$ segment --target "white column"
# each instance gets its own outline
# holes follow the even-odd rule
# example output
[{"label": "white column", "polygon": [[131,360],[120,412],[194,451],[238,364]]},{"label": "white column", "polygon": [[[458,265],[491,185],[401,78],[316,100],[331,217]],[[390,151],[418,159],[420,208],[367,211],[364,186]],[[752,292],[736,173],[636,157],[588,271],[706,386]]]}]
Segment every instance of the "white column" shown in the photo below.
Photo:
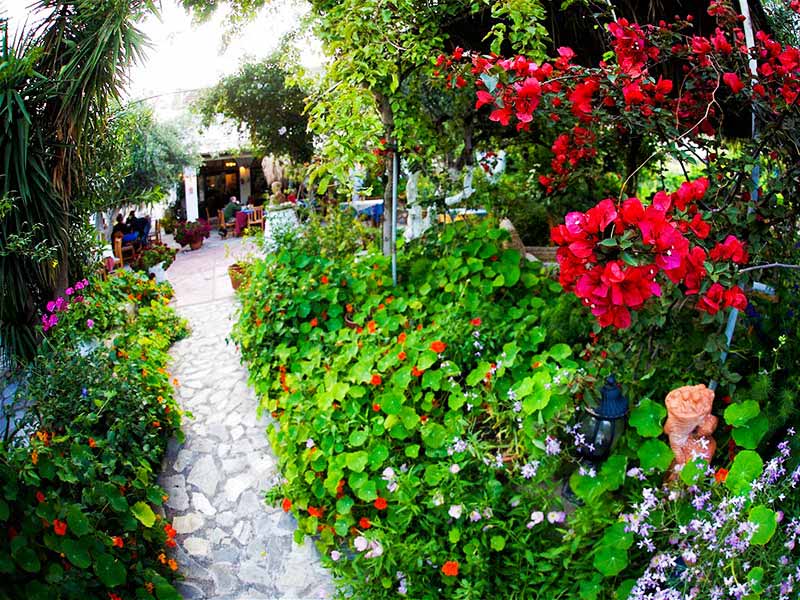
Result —
[{"label": "white column", "polygon": [[189,222],[198,220],[199,212],[198,203],[197,180],[196,167],[186,166],[183,171],[184,177],[186,208],[186,217]]},{"label": "white column", "polygon": [[249,167],[240,165],[239,170],[240,201],[242,205],[247,204],[248,198],[252,195],[251,180],[251,172]]}]

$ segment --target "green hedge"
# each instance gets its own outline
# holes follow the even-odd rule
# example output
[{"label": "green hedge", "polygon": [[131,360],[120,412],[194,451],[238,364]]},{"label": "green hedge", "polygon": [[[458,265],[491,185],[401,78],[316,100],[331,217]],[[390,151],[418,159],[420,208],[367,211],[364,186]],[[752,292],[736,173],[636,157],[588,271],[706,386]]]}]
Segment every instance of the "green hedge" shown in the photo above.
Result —
[{"label": "green hedge", "polygon": [[0,597],[33,599],[74,598],[180,598],[172,585],[175,575],[166,553],[174,533],[158,512],[166,497],[156,481],[168,439],[180,432],[180,416],[167,368],[169,345],[187,333],[186,326],[167,305],[172,289],[134,274],[123,273],[106,281],[80,282],[44,315],[47,330],[38,355],[29,367],[22,394],[34,403],[28,414],[26,428],[0,447],[0,571],[4,580]]}]

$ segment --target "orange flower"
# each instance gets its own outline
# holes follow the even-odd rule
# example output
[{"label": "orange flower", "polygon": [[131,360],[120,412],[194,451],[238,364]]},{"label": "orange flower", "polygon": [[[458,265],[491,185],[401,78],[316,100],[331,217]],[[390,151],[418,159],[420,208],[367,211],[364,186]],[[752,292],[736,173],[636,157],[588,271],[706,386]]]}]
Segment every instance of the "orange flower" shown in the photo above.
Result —
[{"label": "orange flower", "polygon": [[328,276],[322,275],[320,280],[322,284],[328,284],[329,282]]},{"label": "orange flower", "polygon": [[424,370],[420,370],[417,366],[413,366],[415,367],[412,367],[412,375],[416,377],[419,377],[423,375],[425,371]]},{"label": "orange flower", "polygon": [[67,529],[67,523],[56,519],[53,522],[54,531],[56,535],[61,536],[65,536]]},{"label": "orange flower", "polygon": [[38,452],[35,450],[33,450],[31,454],[31,460],[34,465],[38,464]]},{"label": "orange flower", "polygon": [[347,313],[351,313],[353,312],[353,308],[352,304],[348,304],[350,303],[346,304],[346,311]]},{"label": "orange flower", "polygon": [[147,591],[152,594],[154,590],[154,584],[151,582],[145,582],[145,584],[144,585]]},{"label": "orange flower", "polygon": [[536,369],[542,366],[542,364],[540,361],[536,361],[532,363],[532,368],[535,369]]},{"label": "orange flower", "polygon": [[398,359],[401,361],[405,360],[407,357],[407,355],[405,351],[402,351],[398,353]]},{"label": "orange flower", "polygon": [[173,559],[168,559],[168,564],[169,568],[173,571],[177,571],[178,567],[178,563]]},{"label": "orange flower", "polygon": [[173,538],[176,536],[177,532],[173,527],[171,524],[168,523],[164,525],[164,530],[165,532],[169,538]]},{"label": "orange flower", "polygon": [[715,475],[715,479],[717,483],[721,483],[725,482],[729,472],[728,470],[723,468],[719,468],[716,472]]},{"label": "orange flower", "polygon": [[324,513],[324,507],[321,507],[317,508],[309,505],[308,509],[308,513],[313,517],[322,518]]},{"label": "orange flower", "polygon": [[380,375],[378,374],[373,374],[371,378],[370,382],[372,385],[377,386],[381,384],[382,383],[382,379]]},{"label": "orange flower", "polygon": [[173,378],[172,382],[174,386],[178,386],[180,385],[178,380],[177,378]]},{"label": "orange flower", "polygon": [[432,343],[430,347],[431,350],[438,354],[444,352],[446,348],[446,344],[438,340]]},{"label": "orange flower", "polygon": [[123,539],[119,536],[115,536],[113,539],[113,546],[115,547],[122,548],[124,547],[124,543]]},{"label": "orange flower", "polygon": [[454,577],[459,574],[459,563],[456,561],[448,561],[444,563],[441,569],[442,573],[447,576]]},{"label": "orange flower", "polygon": [[160,426],[160,422],[156,420],[152,422],[152,426],[155,428],[159,428]]},{"label": "orange flower", "polygon": [[165,494],[163,495],[162,496],[162,501],[165,502],[169,499],[169,495]]},{"label": "orange flower", "polygon": [[375,333],[376,329],[376,323],[374,320],[370,320],[367,324],[367,326],[369,333]]},{"label": "orange flower", "polygon": [[91,448],[95,448],[96,447],[96,443],[94,439],[90,437],[88,440],[88,444]]},{"label": "orange flower", "polygon": [[394,299],[393,296],[388,296],[385,301],[387,305],[392,303]]},{"label": "orange flower", "polygon": [[481,318],[474,318],[470,320],[470,323],[471,325],[476,327],[481,325],[483,323],[482,322]]},{"label": "orange flower", "polygon": [[258,316],[255,320],[256,325],[260,327],[263,322],[262,319],[259,317]]},{"label": "orange flower", "polygon": [[382,409],[381,408],[380,404],[376,403],[375,402],[372,406],[373,411],[378,412]]},{"label": "orange flower", "polygon": [[359,527],[363,530],[369,529],[372,525],[368,518],[364,517],[361,517],[359,521]]},{"label": "orange flower", "polygon": [[381,497],[379,497],[374,501],[374,505],[376,509],[380,510],[384,510],[387,508],[388,504],[386,499]]},{"label": "orange flower", "polygon": [[406,342],[407,336],[405,332],[401,332],[398,336],[398,343],[402,344]]},{"label": "orange flower", "polygon": [[311,319],[310,324],[312,328],[318,326],[318,319],[315,317]]},{"label": "orange flower", "polygon": [[420,418],[421,423],[425,424],[428,420],[430,418],[426,415],[421,415]]},{"label": "orange flower", "polygon": [[157,558],[162,564],[166,564],[167,561],[166,556],[163,552],[159,554]]},{"label": "orange flower", "polygon": [[383,310],[385,307],[384,303],[380,303],[378,307],[379,310]]},{"label": "orange flower", "polygon": [[290,499],[288,498],[284,498],[281,505],[284,512],[288,513],[292,507],[292,503]]}]

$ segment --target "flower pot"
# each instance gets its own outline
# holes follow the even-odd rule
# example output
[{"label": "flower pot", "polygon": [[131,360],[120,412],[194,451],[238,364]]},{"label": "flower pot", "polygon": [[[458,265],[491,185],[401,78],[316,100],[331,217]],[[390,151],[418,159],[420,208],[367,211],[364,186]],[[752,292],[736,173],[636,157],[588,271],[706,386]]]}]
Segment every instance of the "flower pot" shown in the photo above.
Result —
[{"label": "flower pot", "polygon": [[244,282],[246,277],[244,265],[238,263],[234,263],[228,267],[228,272],[230,279],[232,288],[235,290],[239,288]]},{"label": "flower pot", "polygon": [[201,248],[203,244],[203,240],[201,237],[201,239],[194,241],[190,242],[190,249],[193,250],[197,250]]},{"label": "flower pot", "polygon": [[155,265],[149,269],[149,273],[153,275],[156,281],[156,282],[160,283],[166,281],[166,273],[164,267],[164,261]]}]

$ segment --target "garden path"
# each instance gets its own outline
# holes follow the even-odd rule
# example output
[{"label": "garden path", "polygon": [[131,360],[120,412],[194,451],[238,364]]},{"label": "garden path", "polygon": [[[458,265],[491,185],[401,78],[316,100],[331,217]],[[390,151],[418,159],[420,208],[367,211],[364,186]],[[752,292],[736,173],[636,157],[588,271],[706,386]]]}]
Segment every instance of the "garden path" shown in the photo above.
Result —
[{"label": "garden path", "polygon": [[278,482],[276,460],[264,432],[270,424],[269,416],[257,419],[255,394],[247,383],[247,372],[234,345],[226,339],[232,326],[236,302],[227,274],[227,266],[248,249],[240,239],[224,242],[214,233],[201,250],[180,253],[167,274],[177,293],[173,304],[180,315],[188,319],[193,333],[173,346],[171,372],[179,381],[175,395],[181,407],[195,416],[184,420],[185,444],[170,443],[160,481],[169,495],[165,511],[177,532],[177,545],[173,553],[186,580],[177,586],[184,599],[209,598],[224,600],[290,599],[294,600],[330,597],[332,586],[312,543],[297,546],[292,537],[297,522],[289,515],[264,503],[263,491]]}]

